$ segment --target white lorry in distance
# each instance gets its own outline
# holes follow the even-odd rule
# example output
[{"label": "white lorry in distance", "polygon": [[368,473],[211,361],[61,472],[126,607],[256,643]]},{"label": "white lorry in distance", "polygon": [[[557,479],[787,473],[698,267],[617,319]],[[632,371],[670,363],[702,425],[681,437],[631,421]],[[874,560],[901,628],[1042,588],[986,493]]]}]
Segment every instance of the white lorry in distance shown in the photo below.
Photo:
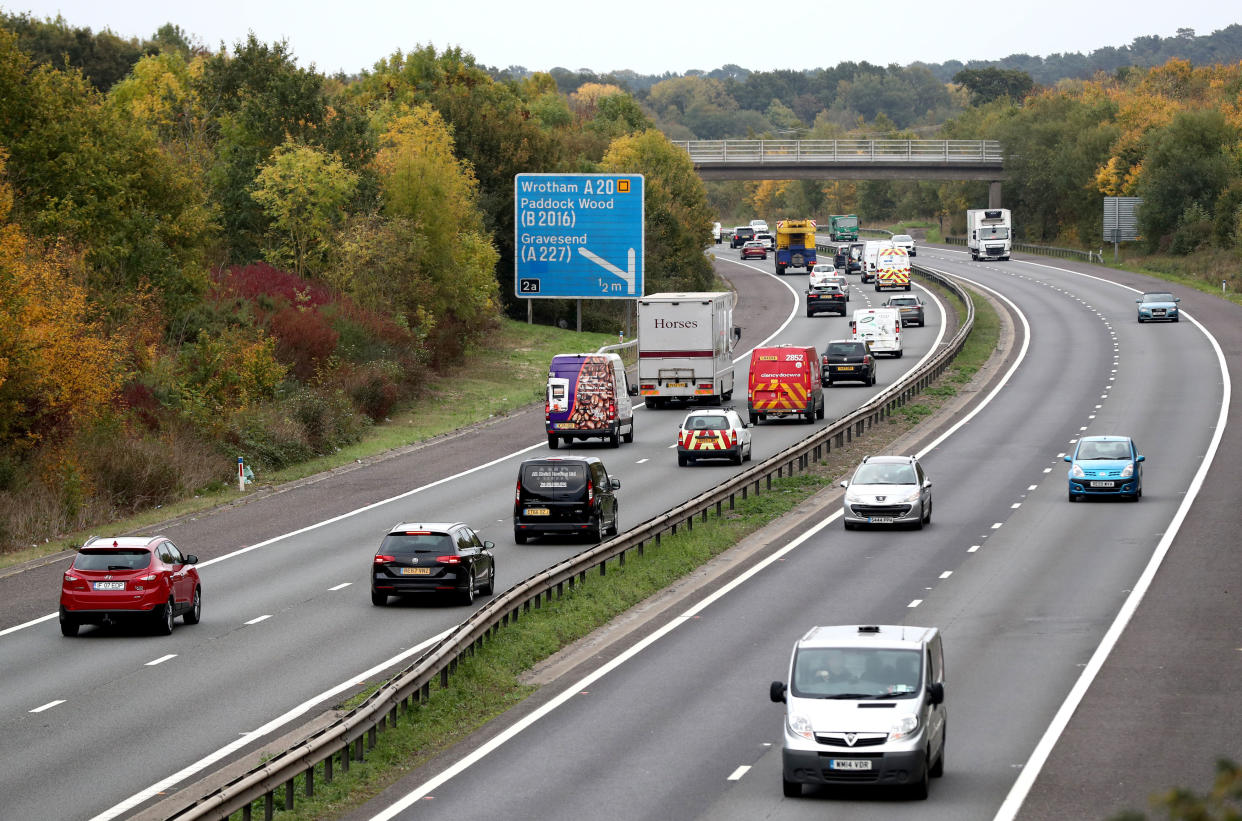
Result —
[{"label": "white lorry in distance", "polygon": [[967,243],[973,260],[988,259],[1009,260],[1011,256],[1012,240],[1011,214],[1009,209],[969,209],[967,213]]},{"label": "white lorry in distance", "polygon": [[740,328],[734,327],[732,316],[734,297],[731,292],[654,293],[638,300],[638,373],[639,391],[649,408],[659,409],[674,400],[687,401],[702,399],[713,405],[730,399],[734,390],[733,349],[740,336]]},{"label": "white lorry in distance", "polygon": [[899,309],[895,308],[874,308],[854,310],[850,324],[854,341],[867,341],[873,354],[887,354],[900,359],[903,353],[902,338],[902,326]]}]

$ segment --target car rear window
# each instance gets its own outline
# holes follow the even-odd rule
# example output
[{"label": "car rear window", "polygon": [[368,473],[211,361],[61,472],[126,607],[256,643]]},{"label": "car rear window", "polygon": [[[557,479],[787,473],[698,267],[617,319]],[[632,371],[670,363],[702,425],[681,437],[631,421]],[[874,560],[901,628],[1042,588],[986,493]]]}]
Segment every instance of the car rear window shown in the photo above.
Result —
[{"label": "car rear window", "polygon": [[386,536],[380,548],[380,552],[396,556],[432,553],[441,554],[454,552],[454,543],[448,534],[440,532],[431,532],[414,531],[390,533]]},{"label": "car rear window", "polygon": [[549,498],[573,495],[583,492],[587,479],[587,467],[582,463],[544,463],[523,465],[520,473],[522,488],[531,496]]},{"label": "car rear window", "polygon": [[75,559],[73,564],[75,568],[83,570],[133,570],[145,568],[150,564],[152,554],[149,550],[142,548],[120,548],[92,549],[88,548],[80,551]]},{"label": "car rear window", "polygon": [[860,356],[866,353],[865,345],[857,343],[831,343],[828,347],[827,354],[830,356],[847,356],[856,355]]},{"label": "car rear window", "polygon": [[690,430],[725,430],[730,428],[727,418],[721,416],[698,416],[687,419],[685,425],[685,429]]}]

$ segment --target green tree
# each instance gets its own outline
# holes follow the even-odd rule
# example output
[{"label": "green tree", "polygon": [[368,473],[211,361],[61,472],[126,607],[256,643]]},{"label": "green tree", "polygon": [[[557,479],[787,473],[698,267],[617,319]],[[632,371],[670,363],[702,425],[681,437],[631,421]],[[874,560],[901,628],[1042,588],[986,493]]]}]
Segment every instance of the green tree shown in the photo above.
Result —
[{"label": "green tree", "polygon": [[619,137],[610,146],[601,164],[603,170],[616,173],[640,173],[644,175],[645,193],[645,276],[648,291],[698,291],[710,289],[713,279],[712,267],[701,249],[711,242],[712,209],[708,206],[704,187],[686,152],[672,145],[658,130],[650,129],[642,133]]},{"label": "green tree", "polygon": [[1179,217],[1195,205],[1206,211],[1215,205],[1217,198],[1237,174],[1237,166],[1227,152],[1238,143],[1239,134],[1219,110],[1188,110],[1176,114],[1169,125],[1149,133],[1137,191],[1144,201],[1138,215],[1139,227],[1149,248],[1157,248],[1177,228]]},{"label": "green tree", "polygon": [[264,254],[268,261],[278,264],[292,263],[294,272],[300,276],[324,258],[329,240],[340,221],[344,206],[352,197],[357,184],[357,175],[346,168],[338,159],[322,150],[289,141],[276,150],[258,173],[252,195],[271,221],[273,235]]},{"label": "green tree", "polygon": [[964,69],[953,76],[953,82],[967,88],[970,92],[972,105],[983,105],[1006,96],[1015,102],[1023,100],[1034,88],[1034,82],[1030,75],[1020,70],[987,67],[980,69]]}]

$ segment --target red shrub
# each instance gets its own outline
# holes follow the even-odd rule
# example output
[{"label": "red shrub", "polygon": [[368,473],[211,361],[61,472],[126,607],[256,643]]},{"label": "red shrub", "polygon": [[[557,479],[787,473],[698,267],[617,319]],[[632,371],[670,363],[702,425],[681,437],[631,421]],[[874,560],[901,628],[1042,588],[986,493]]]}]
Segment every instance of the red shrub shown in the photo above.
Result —
[{"label": "red shrub", "polygon": [[293,374],[305,382],[314,376],[318,367],[336,350],[339,334],[318,311],[288,306],[282,309],[272,317],[270,324],[272,334],[276,339],[276,357],[289,366]]},{"label": "red shrub", "polygon": [[237,297],[251,302],[260,296],[267,296],[275,300],[282,300],[290,304],[311,308],[331,303],[337,299],[331,290],[320,284],[308,281],[294,274],[277,268],[265,262],[258,262],[240,267],[233,267],[217,273],[216,280],[217,287],[222,295]]}]

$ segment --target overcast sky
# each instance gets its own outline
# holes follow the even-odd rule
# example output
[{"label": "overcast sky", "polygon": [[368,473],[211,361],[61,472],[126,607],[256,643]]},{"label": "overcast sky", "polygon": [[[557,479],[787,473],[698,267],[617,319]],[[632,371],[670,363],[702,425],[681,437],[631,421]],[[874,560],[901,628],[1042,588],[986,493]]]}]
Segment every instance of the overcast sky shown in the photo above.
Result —
[{"label": "overcast sky", "polygon": [[[2,10],[44,18],[61,14],[69,24],[144,39],[166,22],[174,23],[214,51],[222,42],[230,47],[252,30],[261,41],[287,40],[300,66],[314,64],[323,73],[356,73],[397,50],[407,51],[419,45],[460,46],[484,65],[503,67],[590,69],[600,74],[627,68],[645,74],[709,70],[731,63],[755,70],[816,68],[863,60],[880,65],[999,59],[1015,52],[1044,56],[1059,52],[1088,52],[1098,47],[1127,45],[1138,35],[1172,36],[1183,26],[1203,35],[1242,20],[1242,11],[1226,0],[1087,0],[1023,0],[934,3],[889,0],[878,4],[850,0],[804,3],[721,0],[625,0],[611,4],[589,0],[301,0],[198,0],[192,3],[169,0],[0,0]],[[855,14],[855,21],[826,19],[833,8]]]}]

